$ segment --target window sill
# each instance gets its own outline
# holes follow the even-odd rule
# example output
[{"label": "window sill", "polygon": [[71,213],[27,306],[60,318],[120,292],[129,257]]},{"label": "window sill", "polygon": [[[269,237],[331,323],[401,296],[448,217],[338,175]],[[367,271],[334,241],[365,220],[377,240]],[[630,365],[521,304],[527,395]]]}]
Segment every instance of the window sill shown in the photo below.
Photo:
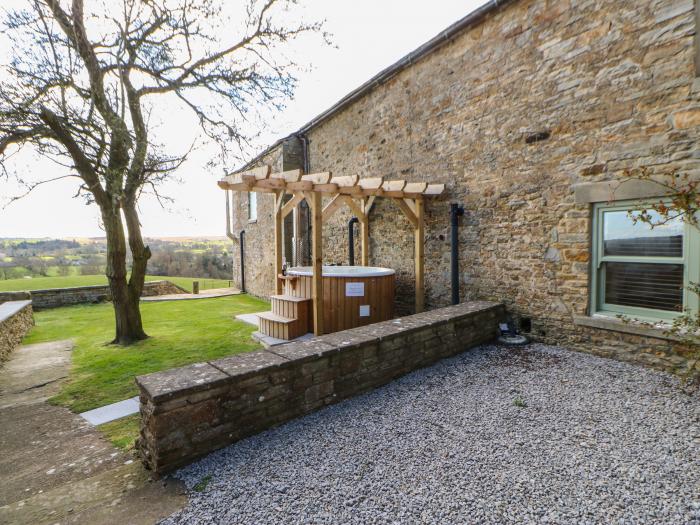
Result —
[{"label": "window sill", "polygon": [[257,223],[257,219],[248,219],[248,224],[253,224]]},{"label": "window sill", "polygon": [[678,337],[664,333],[663,329],[649,327],[640,325],[633,322],[624,322],[618,319],[602,315],[586,316],[574,315],[573,320],[575,325],[635,335],[669,341],[680,341]]}]

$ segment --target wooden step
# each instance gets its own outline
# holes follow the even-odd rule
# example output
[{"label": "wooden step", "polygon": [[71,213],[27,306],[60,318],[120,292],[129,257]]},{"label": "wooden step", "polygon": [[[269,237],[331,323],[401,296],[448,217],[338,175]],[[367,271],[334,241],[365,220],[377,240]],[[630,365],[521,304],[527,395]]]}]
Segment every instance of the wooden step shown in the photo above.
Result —
[{"label": "wooden step", "polygon": [[271,299],[277,299],[282,300],[299,303],[304,302],[310,302],[311,298],[302,297],[298,297],[289,295],[281,294],[283,295],[273,295],[272,294]]},{"label": "wooden step", "polygon": [[289,340],[294,339],[308,332],[307,322],[298,319],[287,317],[271,312],[258,313],[259,323],[259,331],[266,335],[280,339]]},{"label": "wooden step", "polygon": [[289,318],[297,319],[300,324],[300,328],[305,326],[307,331],[311,331],[309,327],[311,307],[311,300],[307,298],[284,295],[273,295],[271,298],[272,313]]},{"label": "wooden step", "polygon": [[297,319],[284,316],[277,314],[273,312],[263,312],[256,314],[259,318],[282,324],[290,324],[296,321]]}]

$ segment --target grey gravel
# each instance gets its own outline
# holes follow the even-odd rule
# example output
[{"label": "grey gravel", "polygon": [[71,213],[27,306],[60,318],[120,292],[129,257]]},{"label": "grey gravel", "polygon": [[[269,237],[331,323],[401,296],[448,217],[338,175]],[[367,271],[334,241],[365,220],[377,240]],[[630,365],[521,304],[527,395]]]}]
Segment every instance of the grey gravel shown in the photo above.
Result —
[{"label": "grey gravel", "polygon": [[[328,408],[220,450],[176,473],[188,486],[190,501],[185,509],[165,520],[163,524],[256,523],[312,524],[339,523],[635,523],[700,524],[700,395],[683,393],[676,378],[668,374],[535,343],[519,350],[487,345],[409,375],[385,387]],[[193,488],[208,476],[212,478],[202,491]]]}]

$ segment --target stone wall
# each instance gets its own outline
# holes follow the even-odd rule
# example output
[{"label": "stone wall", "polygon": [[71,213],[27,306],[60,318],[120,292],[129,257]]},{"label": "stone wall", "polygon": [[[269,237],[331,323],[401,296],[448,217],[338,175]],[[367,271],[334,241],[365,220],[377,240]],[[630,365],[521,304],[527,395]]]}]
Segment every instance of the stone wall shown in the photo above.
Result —
[{"label": "stone wall", "polygon": [[[86,304],[97,303],[112,300],[108,285],[48,289],[42,290],[35,290],[28,292],[0,292],[0,303],[17,300],[18,298],[31,299],[34,309],[38,310],[78,304]],[[142,297],[187,293],[187,291],[167,280],[145,282]]]},{"label": "stone wall", "polygon": [[13,291],[11,292],[0,292],[0,304],[12,301],[20,301],[31,300],[31,296],[30,292],[26,291]]},{"label": "stone wall", "polygon": [[3,303],[0,307],[0,364],[8,359],[12,350],[20,344],[23,338],[29,331],[34,324],[32,306],[30,301],[25,300],[23,301],[15,301]]},{"label": "stone wall", "polygon": [[[640,352],[645,363],[671,370],[687,366],[685,350],[661,338],[640,337],[574,324],[574,316],[588,314],[591,204],[576,202],[573,188],[582,183],[622,179],[626,168],[646,166],[652,174],[672,171],[700,175],[700,81],[695,79],[693,42],[695,31],[693,0],[517,0],[508,4],[309,131],[309,155],[312,171],[446,183],[444,196],[426,202],[426,302],[428,309],[450,304],[449,202],[461,202],[467,210],[460,227],[461,296],[503,302],[516,317],[529,319],[536,339],[596,352],[627,359]],[[377,199],[370,221],[371,265],[392,267],[397,271],[397,311],[410,311],[413,303],[413,240],[408,223],[391,202]],[[326,262],[346,261],[348,210],[341,210],[324,229]]]},{"label": "stone wall", "polygon": [[135,379],[140,389],[142,425],[137,447],[144,463],[158,475],[190,462],[198,457],[265,429],[389,382],[409,372],[493,339],[497,332],[497,324],[504,311],[500,304],[486,302],[472,302],[327,335],[304,342],[294,342],[271,348],[139,377]]}]

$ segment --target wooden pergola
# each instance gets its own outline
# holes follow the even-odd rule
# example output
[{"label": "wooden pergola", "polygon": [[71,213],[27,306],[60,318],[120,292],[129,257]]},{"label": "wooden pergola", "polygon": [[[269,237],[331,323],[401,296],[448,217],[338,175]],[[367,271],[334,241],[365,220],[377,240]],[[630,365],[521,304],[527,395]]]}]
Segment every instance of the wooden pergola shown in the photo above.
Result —
[{"label": "wooden pergola", "polygon": [[[312,291],[314,332],[317,336],[323,333],[323,321],[322,306],[323,288],[322,273],[323,257],[322,240],[323,222],[329,220],[342,206],[347,206],[358,219],[360,224],[361,266],[369,266],[369,215],[376,197],[389,198],[398,206],[414,229],[415,299],[415,310],[420,313],[424,308],[424,198],[439,195],[444,191],[444,184],[433,184],[400,180],[386,180],[382,177],[332,176],[329,171],[304,175],[301,169],[272,173],[271,166],[265,165],[254,169],[229,175],[217,183],[221,188],[229,191],[272,193],[274,197],[275,290],[281,295],[283,283],[279,278],[282,272],[283,258],[283,219],[306,199],[311,214],[312,234]],[[331,201],[322,207],[322,196],[330,197]],[[292,196],[285,203],[285,195]]]}]

